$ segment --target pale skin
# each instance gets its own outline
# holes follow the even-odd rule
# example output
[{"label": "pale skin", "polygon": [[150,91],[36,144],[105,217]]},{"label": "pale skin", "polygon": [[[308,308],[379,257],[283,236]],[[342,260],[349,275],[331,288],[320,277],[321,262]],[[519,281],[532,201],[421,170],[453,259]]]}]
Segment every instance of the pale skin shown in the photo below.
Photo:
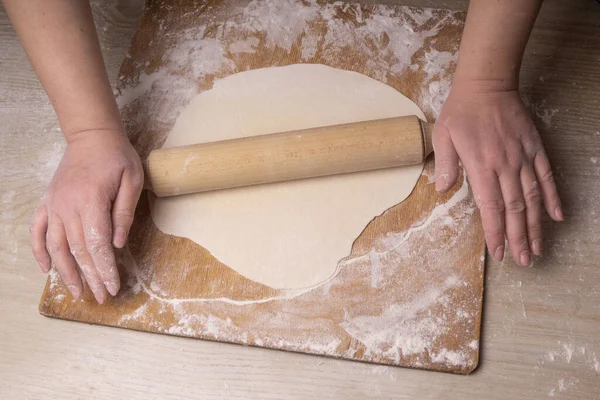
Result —
[{"label": "pale skin", "polygon": [[449,190],[456,181],[461,161],[472,186],[476,202],[481,212],[488,250],[497,261],[503,260],[506,240],[511,254],[516,263],[525,266],[531,264],[531,254],[540,255],[543,249],[542,226],[542,214],[543,206],[553,220],[562,221],[564,217],[551,168],[540,137],[518,93],[518,75],[525,47],[542,0],[505,0],[499,1],[481,0],[471,1],[460,49],[459,61],[450,93],[435,124],[433,137],[435,153],[436,187],[440,193]]},{"label": "pale skin", "polygon": [[54,266],[75,299],[84,293],[80,270],[98,302],[102,303],[118,292],[120,283],[113,246],[119,248],[125,245],[143,182],[143,172],[139,156],[128,141],[105,69],[88,1],[79,0],[4,0],[4,5],[31,62],[54,107],[67,143],[64,155],[41,203],[35,212],[30,228],[33,253],[42,270],[47,273]]},{"label": "pale skin", "polygon": [[[33,253],[43,272],[48,272],[53,265],[75,299],[82,297],[84,277],[98,302],[103,303],[120,289],[114,249],[123,247],[126,243],[143,182],[143,171],[139,157],[127,139],[105,69],[88,2],[81,0],[49,0],[39,1],[3,0],[3,4],[36,72],[54,107],[67,143],[65,153],[41,203],[35,212],[30,228]],[[514,260],[521,265],[529,265],[532,254],[542,254],[541,220],[543,205],[554,220],[561,221],[563,216],[551,169],[538,133],[518,94],[518,73],[525,46],[541,2],[537,0],[472,0],[460,49],[459,62],[450,94],[435,125],[434,138],[437,191],[448,191],[457,181],[460,160],[465,169],[482,215],[488,248],[494,259],[503,260],[505,237]]]}]

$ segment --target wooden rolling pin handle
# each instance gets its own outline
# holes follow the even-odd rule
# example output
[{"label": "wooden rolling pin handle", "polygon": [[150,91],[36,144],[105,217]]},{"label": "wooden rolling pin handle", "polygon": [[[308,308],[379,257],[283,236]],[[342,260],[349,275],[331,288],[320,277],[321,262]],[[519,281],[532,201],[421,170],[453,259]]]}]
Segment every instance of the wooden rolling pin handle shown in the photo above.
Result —
[{"label": "wooden rolling pin handle", "polygon": [[307,178],[411,165],[422,163],[432,150],[431,137],[431,125],[423,122],[414,116],[406,116],[331,126],[207,143],[176,148],[153,150],[143,164],[146,178],[144,188],[151,190],[160,197]]}]

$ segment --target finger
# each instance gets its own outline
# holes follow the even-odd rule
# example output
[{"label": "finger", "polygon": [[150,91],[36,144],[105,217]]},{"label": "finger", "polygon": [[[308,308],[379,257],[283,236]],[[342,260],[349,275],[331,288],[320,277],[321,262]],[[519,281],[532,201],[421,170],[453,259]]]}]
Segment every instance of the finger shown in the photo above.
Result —
[{"label": "finger", "polygon": [[135,210],[142,188],[141,184],[131,177],[132,174],[124,173],[119,190],[113,204],[112,213],[113,234],[112,243],[117,248],[122,248],[126,243],[131,226],[134,218]]},{"label": "finger", "polygon": [[511,253],[515,262],[523,266],[528,266],[531,261],[527,234],[526,213],[525,201],[523,195],[523,189],[521,185],[520,171],[506,171],[500,178],[500,185],[505,206],[505,217],[506,235]]},{"label": "finger", "polygon": [[544,150],[540,150],[536,155],[534,159],[534,168],[543,201],[548,214],[556,221],[563,221],[564,219],[561,203],[554,179],[550,163]]},{"label": "finger", "polygon": [[458,175],[458,168],[459,158],[447,129],[443,123],[439,121],[435,123],[433,131],[433,142],[435,157],[436,190],[441,193],[448,191],[456,182]]},{"label": "finger", "polygon": [[95,266],[97,273],[103,284],[111,295],[116,295],[120,287],[120,282],[114,254],[114,250],[112,246],[112,233],[109,206],[97,206],[92,208],[94,211],[86,215],[82,215],[82,220],[83,233],[87,249]]},{"label": "finger", "polygon": [[94,262],[87,249],[82,227],[79,215],[74,215],[65,222],[65,229],[68,240],[70,251],[77,263],[89,287],[99,304],[105,303],[107,296],[105,287],[101,278],[97,272]]},{"label": "finger", "polygon": [[46,273],[51,269],[51,260],[46,247],[46,238],[48,227],[48,217],[46,205],[44,203],[37,208],[35,212],[29,228],[31,245],[33,254],[43,272]]},{"label": "finger", "polygon": [[63,224],[57,214],[50,213],[48,220],[48,225],[46,241],[47,250],[54,266],[74,298],[78,299],[83,292],[83,285],[78,272],[76,263],[70,252]]},{"label": "finger", "polygon": [[480,210],[488,249],[496,260],[503,261],[505,249],[504,203],[500,186],[497,175],[492,171],[488,171],[482,172],[478,170],[471,173],[467,172],[472,185],[477,205]]},{"label": "finger", "polygon": [[536,255],[540,256],[543,248],[542,233],[542,209],[540,192],[539,187],[534,170],[530,165],[525,165],[521,171],[521,180],[525,203],[526,211],[526,224],[527,234],[530,250]]}]

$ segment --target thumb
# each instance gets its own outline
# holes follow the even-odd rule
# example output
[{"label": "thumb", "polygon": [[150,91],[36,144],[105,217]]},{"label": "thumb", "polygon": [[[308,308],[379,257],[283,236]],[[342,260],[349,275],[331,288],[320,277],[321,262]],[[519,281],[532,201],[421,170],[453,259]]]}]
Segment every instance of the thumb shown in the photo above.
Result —
[{"label": "thumb", "polygon": [[441,193],[448,191],[456,182],[458,175],[458,166],[459,158],[446,126],[439,120],[434,124],[433,135],[433,143],[435,158],[435,172],[436,190]]},{"label": "thumb", "polygon": [[126,243],[131,226],[134,218],[135,210],[142,188],[141,179],[134,177],[132,172],[126,170],[122,177],[120,186],[116,197],[113,203],[112,212],[113,236],[113,246],[117,248],[122,248]]}]

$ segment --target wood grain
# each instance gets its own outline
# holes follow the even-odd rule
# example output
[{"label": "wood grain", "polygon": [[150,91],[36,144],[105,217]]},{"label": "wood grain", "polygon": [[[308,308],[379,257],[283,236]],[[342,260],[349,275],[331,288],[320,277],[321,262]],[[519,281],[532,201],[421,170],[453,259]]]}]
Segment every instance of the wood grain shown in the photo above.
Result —
[{"label": "wood grain", "polygon": [[254,185],[412,165],[423,164],[429,153],[425,149],[432,149],[431,136],[425,134],[433,128],[422,129],[422,122],[415,116],[405,116],[298,130],[170,148],[154,149],[143,162],[145,179],[144,189],[150,190],[159,197],[202,192]]},{"label": "wood grain", "polygon": [[[0,93],[0,269],[0,392],[5,398],[66,399],[96,398],[173,399],[192,397],[211,399],[308,399],[312,398],[335,399],[455,399],[476,398],[499,399],[593,399],[600,395],[599,377],[594,360],[599,358],[600,271],[596,261],[600,257],[599,204],[600,109],[596,106],[600,83],[597,66],[600,55],[599,5],[589,0],[570,1],[546,0],[528,46],[522,76],[522,87],[551,158],[565,207],[566,221],[559,225],[545,219],[546,248],[543,257],[535,260],[532,268],[518,268],[509,259],[502,263],[487,261],[486,295],[480,368],[467,378],[415,370],[383,367],[267,350],[70,323],[40,317],[37,311],[39,295],[47,279],[35,268],[28,241],[27,223],[56,165],[48,162],[48,154],[60,153],[62,142],[51,108],[0,6]],[[110,76],[116,77],[141,11],[142,1],[93,1],[95,15]],[[434,5],[461,9],[466,1],[428,1]]]},{"label": "wood grain", "polygon": [[[408,199],[375,217],[355,241],[349,256],[340,262],[333,277],[307,290],[276,290],[244,277],[212,256],[209,250],[188,240],[163,234],[154,225],[149,215],[150,205],[143,195],[131,231],[129,250],[121,254],[122,291],[109,306],[71,301],[55,274],[50,277],[40,303],[40,312],[47,316],[156,332],[385,364],[468,374],[477,366],[482,303],[484,249],[482,225],[467,184],[462,178],[451,192],[438,197],[431,180],[432,158]],[[421,55],[457,49],[464,14],[433,10],[320,3],[312,6],[298,1],[294,12],[314,15],[302,30],[272,34],[268,25],[258,29],[251,2],[214,0],[205,10],[197,1],[155,1],[150,5],[133,40],[129,58],[124,61],[118,81],[122,116],[133,143],[142,154],[163,142],[185,104],[181,85],[209,89],[214,80],[238,71],[305,62],[323,64],[362,73],[383,80],[410,94],[432,119],[432,111],[422,99],[422,89],[449,76],[452,65],[444,65],[435,77],[421,66],[428,58]],[[337,27],[357,29],[391,15],[399,22],[376,38],[370,29],[338,48],[325,42]],[[415,46],[413,57],[397,60],[388,38],[422,31],[424,44]],[[212,52],[195,61],[187,60],[208,48],[219,48],[223,42],[228,55],[225,62]],[[422,161],[423,143],[417,117],[413,117],[415,152]],[[274,8],[255,12],[277,20],[287,17],[289,10]],[[234,52],[235,44],[253,37],[258,44],[250,51]],[[381,42],[381,61],[373,66],[369,49]],[[393,73],[390,66],[414,61],[416,67]],[[307,55],[305,40],[322,44]],[[372,139],[385,142],[383,128]],[[328,239],[317,231],[310,233],[322,241]],[[205,57],[213,57],[204,74]],[[347,124],[343,137],[352,135]],[[382,160],[391,158],[379,150]],[[400,146],[410,150],[409,142]],[[383,146],[394,150],[392,143]]]}]

